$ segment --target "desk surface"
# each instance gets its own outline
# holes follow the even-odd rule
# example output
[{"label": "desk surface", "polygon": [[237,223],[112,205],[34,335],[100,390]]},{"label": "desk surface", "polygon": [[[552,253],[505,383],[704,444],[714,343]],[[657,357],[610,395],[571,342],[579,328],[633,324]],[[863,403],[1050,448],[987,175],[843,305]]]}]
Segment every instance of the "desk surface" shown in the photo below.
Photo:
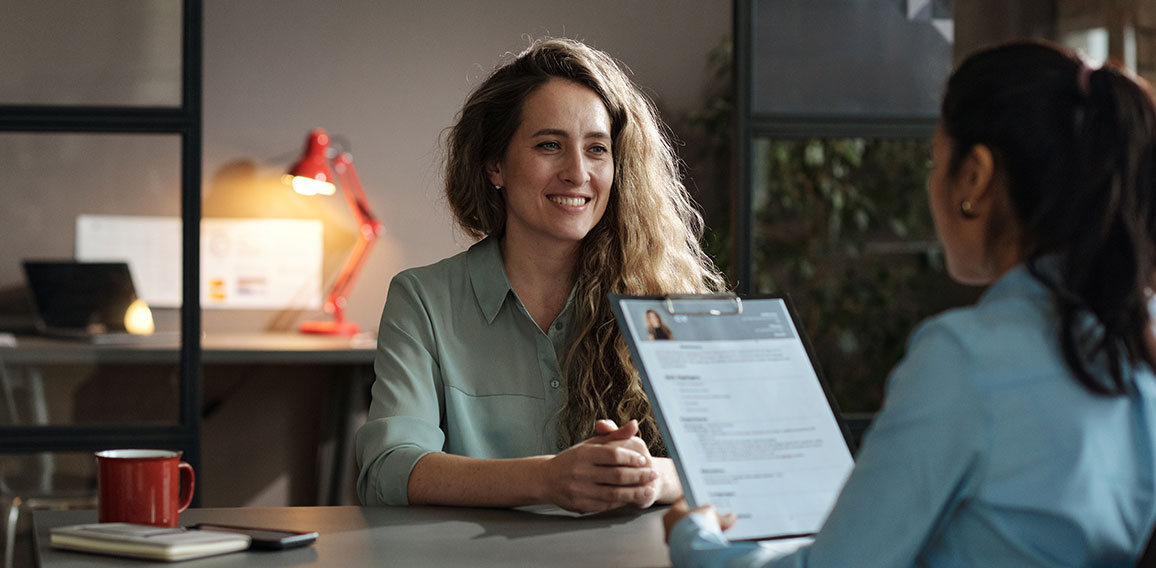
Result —
[{"label": "desk surface", "polygon": [[[234,363],[271,364],[284,363],[355,364],[372,362],[375,352],[375,344],[373,338],[312,335],[295,333],[206,333],[202,340],[202,361],[207,364],[229,364]],[[77,363],[177,363],[179,356],[179,344],[175,341],[148,342],[132,344],[95,344],[81,340],[70,340],[22,335],[16,337],[16,346],[0,346],[0,361],[10,364]]]},{"label": "desk surface", "polygon": [[[666,508],[656,508],[645,511],[622,510],[579,518],[556,509],[542,509],[543,513],[518,510],[435,507],[296,507],[284,508],[190,509],[181,515],[182,524],[204,522],[318,531],[318,542],[307,548],[275,552],[245,552],[179,563],[182,568],[291,566],[306,565],[329,566],[513,566],[660,567],[669,565],[667,548],[663,543],[662,515]],[[148,566],[154,563],[56,550],[48,547],[50,527],[96,521],[96,511],[37,511],[33,516],[39,567],[50,568],[101,566]]]}]

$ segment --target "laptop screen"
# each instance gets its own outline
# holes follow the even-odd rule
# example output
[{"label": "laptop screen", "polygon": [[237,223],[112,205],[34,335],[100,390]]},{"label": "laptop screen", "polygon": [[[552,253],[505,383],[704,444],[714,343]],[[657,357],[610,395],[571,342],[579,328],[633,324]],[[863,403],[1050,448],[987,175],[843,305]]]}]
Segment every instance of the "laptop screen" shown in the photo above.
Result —
[{"label": "laptop screen", "polygon": [[123,332],[126,311],[137,298],[128,266],[123,262],[82,262],[59,260],[27,260],[22,263],[30,294],[38,320],[38,326],[43,330],[75,330],[90,333]]}]

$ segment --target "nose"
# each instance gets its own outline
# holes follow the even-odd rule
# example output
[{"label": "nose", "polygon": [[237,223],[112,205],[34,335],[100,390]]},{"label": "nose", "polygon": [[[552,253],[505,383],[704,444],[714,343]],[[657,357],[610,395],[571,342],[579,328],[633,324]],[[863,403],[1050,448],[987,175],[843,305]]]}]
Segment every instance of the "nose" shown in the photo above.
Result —
[{"label": "nose", "polygon": [[586,184],[589,179],[589,172],[587,164],[581,148],[575,147],[565,154],[560,165],[559,176],[562,181],[575,186],[581,186]]}]

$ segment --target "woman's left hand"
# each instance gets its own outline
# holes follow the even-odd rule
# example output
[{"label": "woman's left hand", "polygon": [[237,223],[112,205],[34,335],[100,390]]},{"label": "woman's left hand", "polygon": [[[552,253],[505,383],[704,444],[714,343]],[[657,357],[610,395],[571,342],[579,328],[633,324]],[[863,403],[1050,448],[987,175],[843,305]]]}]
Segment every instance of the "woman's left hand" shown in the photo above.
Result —
[{"label": "woman's left hand", "polygon": [[[681,485],[672,461],[667,458],[655,458],[650,455],[645,443],[637,435],[637,425],[635,421],[621,427],[617,426],[613,420],[603,419],[597,421],[595,426],[596,440],[608,444],[624,444],[631,449],[643,454],[649,461],[648,465],[658,474],[649,484],[653,489],[649,497],[632,503],[641,508],[648,508],[657,502],[662,503],[670,503],[682,496]],[[623,438],[619,435],[625,430],[633,430],[634,434],[628,438]]]},{"label": "woman's left hand", "polygon": [[663,516],[665,539],[668,543],[675,525],[690,514],[700,514],[705,516],[708,521],[717,524],[721,531],[725,531],[731,528],[737,520],[737,516],[733,513],[719,514],[716,508],[709,504],[690,510],[685,498],[679,498]]}]

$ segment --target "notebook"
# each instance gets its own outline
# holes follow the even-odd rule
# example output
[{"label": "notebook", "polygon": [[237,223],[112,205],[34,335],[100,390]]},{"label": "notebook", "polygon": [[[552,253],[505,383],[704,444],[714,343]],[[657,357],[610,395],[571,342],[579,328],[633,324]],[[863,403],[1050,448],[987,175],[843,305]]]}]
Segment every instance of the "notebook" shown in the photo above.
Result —
[{"label": "notebook", "polygon": [[176,331],[156,332],[149,334],[130,334],[125,326],[126,313],[137,297],[128,265],[124,262],[82,262],[67,260],[25,260],[22,264],[33,308],[37,331],[48,336],[84,340],[100,344],[175,341],[180,338]]},{"label": "notebook", "polygon": [[829,389],[822,378],[808,342],[787,297],[682,296],[678,297],[636,297],[611,295],[611,304],[641,378],[670,457],[674,460],[689,505],[715,504],[720,511],[737,513],[738,521],[725,535],[729,540],[759,540],[782,552],[804,544],[821,528],[853,466],[849,435]]},{"label": "notebook", "polygon": [[121,523],[98,523],[51,528],[50,545],[55,548],[85,552],[173,562],[229,553],[248,549],[250,545],[250,536],[233,533],[198,531],[189,531],[180,527],[169,528]]}]

